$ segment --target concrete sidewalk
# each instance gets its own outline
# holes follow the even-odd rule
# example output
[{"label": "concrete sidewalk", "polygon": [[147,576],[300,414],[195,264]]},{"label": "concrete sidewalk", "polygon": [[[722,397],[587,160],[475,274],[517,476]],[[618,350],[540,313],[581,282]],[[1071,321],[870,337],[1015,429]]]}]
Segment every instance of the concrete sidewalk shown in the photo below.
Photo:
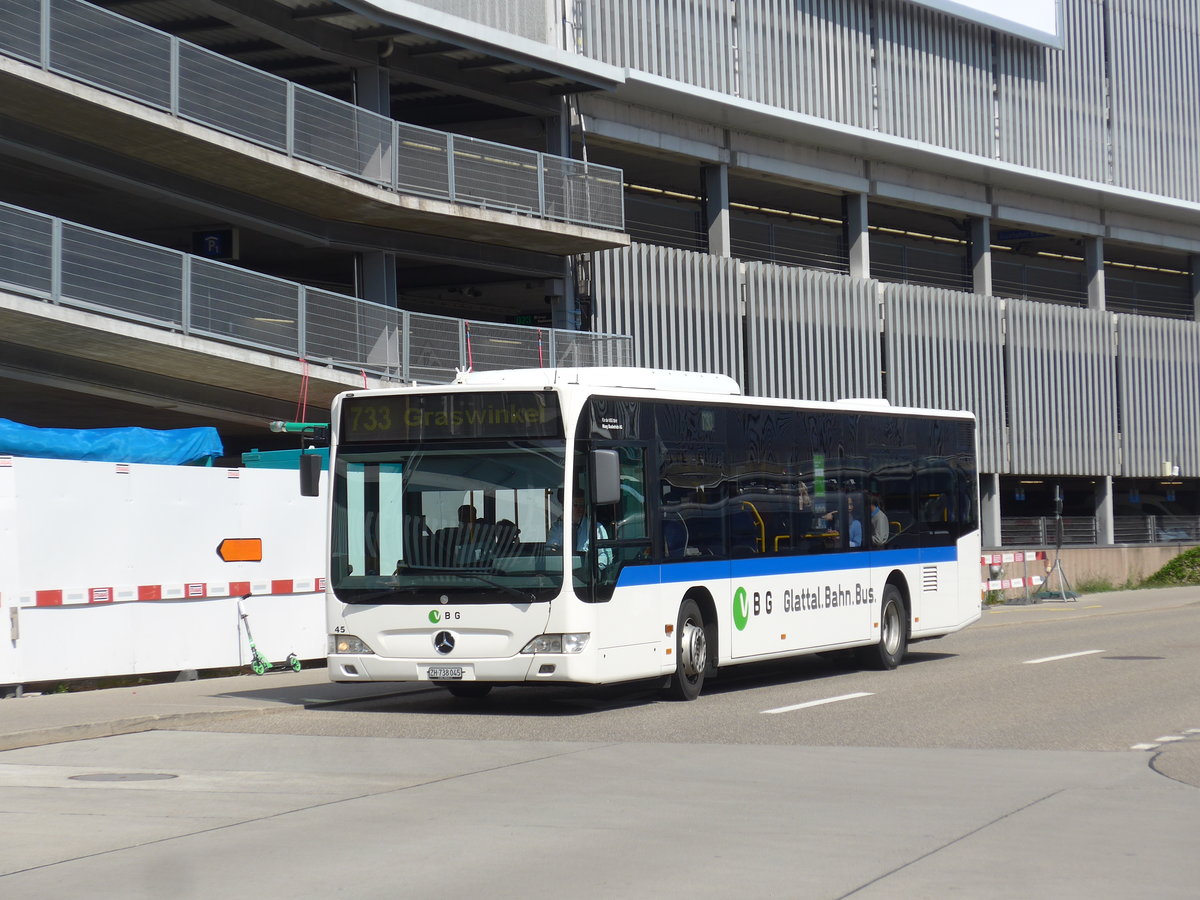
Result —
[{"label": "concrete sidewalk", "polygon": [[177,727],[191,720],[228,716],[267,715],[284,709],[356,700],[414,690],[432,690],[431,685],[381,685],[333,684],[328,681],[326,668],[320,666],[298,672],[284,672],[205,679],[56,694],[29,695],[0,700],[0,751],[5,750],[151,730],[161,726]]}]

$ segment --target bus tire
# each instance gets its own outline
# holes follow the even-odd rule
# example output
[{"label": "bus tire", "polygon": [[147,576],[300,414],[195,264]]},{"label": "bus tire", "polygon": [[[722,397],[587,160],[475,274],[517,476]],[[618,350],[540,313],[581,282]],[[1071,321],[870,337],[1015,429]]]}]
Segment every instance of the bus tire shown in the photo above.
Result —
[{"label": "bus tire", "polygon": [[444,682],[440,685],[447,689],[453,697],[465,699],[480,699],[486,696],[492,689],[493,685],[485,682]]},{"label": "bus tire", "polygon": [[897,668],[907,649],[908,631],[904,606],[900,590],[893,584],[888,583],[884,588],[880,616],[881,637],[878,643],[857,649],[856,654],[861,665],[868,668],[884,670]]},{"label": "bus tire", "polygon": [[690,701],[698,698],[702,690],[708,665],[708,644],[705,624],[698,604],[693,599],[685,599],[680,607],[677,620],[675,649],[676,659],[676,669],[668,689],[670,696],[677,700]]}]

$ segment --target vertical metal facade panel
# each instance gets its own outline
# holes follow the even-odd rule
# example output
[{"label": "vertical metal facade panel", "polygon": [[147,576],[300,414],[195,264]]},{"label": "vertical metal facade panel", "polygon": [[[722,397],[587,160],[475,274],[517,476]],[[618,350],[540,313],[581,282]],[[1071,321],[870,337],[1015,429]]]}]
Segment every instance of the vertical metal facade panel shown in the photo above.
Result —
[{"label": "vertical metal facade panel", "polygon": [[592,257],[592,284],[597,331],[633,335],[632,365],[724,374],[743,381],[742,330],[738,299],[738,261],[672,248],[635,244],[630,247],[596,253]]},{"label": "vertical metal facade panel", "polygon": [[870,0],[746,0],[738,4],[739,72],[741,95],[747,99],[864,128],[872,126],[873,93]]},{"label": "vertical metal facade panel", "polygon": [[879,103],[879,131],[981,156],[990,156],[993,148],[992,55],[990,30],[915,6],[905,0],[879,0],[876,26]]},{"label": "vertical metal facade panel", "polygon": [[601,3],[575,0],[571,8],[579,51],[609,64],[631,68],[707,89],[736,95],[735,66],[734,4],[726,0],[607,0]]},{"label": "vertical metal facade panel", "polygon": [[846,398],[882,397],[878,296],[876,282],[832,274],[762,263],[745,265],[746,337],[747,356],[745,392],[752,395],[828,401]]},{"label": "vertical metal facade panel", "polygon": [[545,42],[557,24],[550,14],[550,7],[545,0],[507,0],[500,2],[493,0],[413,0],[418,4],[510,33]]},{"label": "vertical metal facade panel", "polygon": [[1103,475],[1118,472],[1119,449],[1113,315],[1105,312],[1061,307],[1031,301],[1009,300],[1006,305],[1010,462],[1012,472],[1048,475]]},{"label": "vertical metal facade panel", "polygon": [[1161,477],[1163,461],[1179,466],[1181,477],[1200,477],[1200,381],[1196,365],[1200,358],[1200,323],[1117,314],[1116,318],[1123,454],[1120,474],[1131,477]]},{"label": "vertical metal facade panel", "polygon": [[1105,46],[1105,0],[1068,0],[1063,6],[1064,35],[1062,52],[1003,35],[997,37],[997,69],[998,157],[1009,162],[1101,182],[1108,181]]},{"label": "vertical metal facade panel", "polygon": [[1124,187],[1193,200],[1200,200],[1200,17],[1196,0],[1108,0],[1111,72],[1113,180]]},{"label": "vertical metal facade panel", "polygon": [[903,284],[883,285],[885,338],[888,400],[900,406],[930,406],[939,409],[969,409],[979,421],[979,467],[982,472],[1008,472],[1007,438],[1005,433],[1004,336],[1004,302],[995,298]]},{"label": "vertical metal facade panel", "polygon": [[575,50],[603,61],[773,106],[959,151],[1080,178],[1192,201],[1200,200],[1200,7],[1195,0],[1062,0],[1064,32],[1062,50],[1038,45],[899,0],[570,0]]}]

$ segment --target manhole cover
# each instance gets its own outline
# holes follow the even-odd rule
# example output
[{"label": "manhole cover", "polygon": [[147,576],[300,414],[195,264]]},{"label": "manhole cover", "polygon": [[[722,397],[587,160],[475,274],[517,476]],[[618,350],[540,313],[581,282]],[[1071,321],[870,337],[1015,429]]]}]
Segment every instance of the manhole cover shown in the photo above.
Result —
[{"label": "manhole cover", "polygon": [[75,780],[93,782],[112,782],[165,780],[177,778],[177,775],[161,773],[98,773],[92,774],[70,776],[69,780]]}]

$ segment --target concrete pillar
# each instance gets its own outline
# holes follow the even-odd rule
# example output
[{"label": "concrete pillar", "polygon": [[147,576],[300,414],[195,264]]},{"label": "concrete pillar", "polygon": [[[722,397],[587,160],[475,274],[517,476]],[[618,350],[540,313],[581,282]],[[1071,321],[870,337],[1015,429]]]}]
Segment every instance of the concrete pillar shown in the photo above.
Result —
[{"label": "concrete pillar", "polygon": [[1103,238],[1099,237],[1084,238],[1085,274],[1089,309],[1104,311],[1106,307],[1103,260],[1104,262]]},{"label": "concrete pillar", "polygon": [[1194,316],[1195,320],[1200,321],[1200,255],[1191,255],[1189,258],[1190,272],[1190,285],[1193,302]]},{"label": "concrete pillar", "polygon": [[379,66],[363,66],[355,69],[355,101],[357,106],[390,118],[390,81],[387,69]]},{"label": "concrete pillar", "polygon": [[990,248],[991,238],[990,217],[982,217],[969,220],[969,237],[972,278],[972,291],[976,294],[989,296],[993,293],[992,274],[992,256]]},{"label": "concrete pillar", "polygon": [[1097,480],[1095,487],[1095,511],[1097,522],[1097,544],[1103,546],[1110,546],[1115,543],[1114,512],[1114,497],[1112,476],[1105,476]]},{"label": "concrete pillar", "polygon": [[574,286],[574,274],[571,259],[564,259],[564,277],[560,279],[551,279],[546,282],[551,311],[551,323],[553,328],[573,330],[580,330],[582,324],[582,317],[576,301]]},{"label": "concrete pillar", "polygon": [[863,278],[870,278],[869,238],[868,229],[868,198],[866,194],[848,194],[843,197],[844,227],[849,260],[849,273],[852,277]]},{"label": "concrete pillar", "polygon": [[558,115],[549,117],[542,121],[545,132],[545,152],[556,156],[567,157],[572,157],[571,130],[571,113],[568,99],[563,98],[560,102]]},{"label": "concrete pillar", "polygon": [[724,164],[705,166],[702,170],[704,199],[704,208],[709,254],[728,258],[731,254],[731,236],[729,203],[728,166]]},{"label": "concrete pillar", "polygon": [[1001,519],[999,474],[980,474],[981,507],[980,511],[981,533],[981,541],[984,549],[999,549],[1001,545]]},{"label": "concrete pillar", "polygon": [[[393,307],[398,306],[398,291],[395,258],[393,254],[380,251],[360,253],[360,268],[361,272],[360,297]],[[359,107],[390,118],[390,82],[387,68],[373,65],[355,68],[355,101]]]},{"label": "concrete pillar", "polygon": [[398,306],[398,293],[395,255],[380,250],[360,253],[361,274],[360,293],[362,298],[393,307]]}]

